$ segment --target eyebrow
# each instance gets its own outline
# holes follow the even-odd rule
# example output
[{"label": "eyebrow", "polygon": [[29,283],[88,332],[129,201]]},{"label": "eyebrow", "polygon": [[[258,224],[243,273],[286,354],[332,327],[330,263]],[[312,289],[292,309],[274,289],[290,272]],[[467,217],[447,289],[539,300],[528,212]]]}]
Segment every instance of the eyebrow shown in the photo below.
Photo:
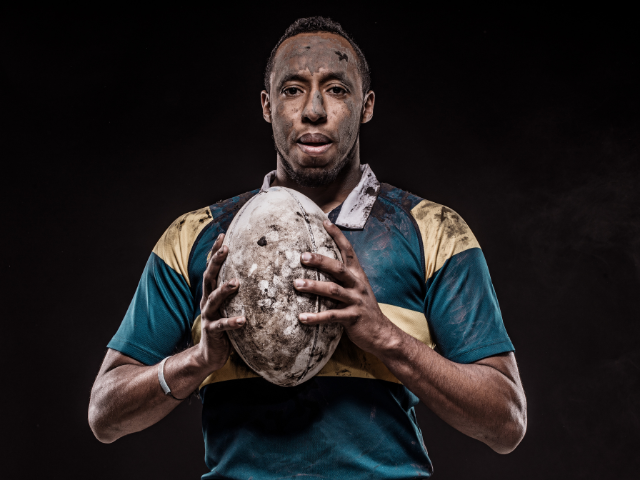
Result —
[{"label": "eyebrow", "polygon": [[278,90],[286,83],[290,81],[298,81],[302,83],[306,83],[307,79],[303,76],[297,73],[289,73],[284,76],[278,84],[277,87]]},{"label": "eyebrow", "polygon": [[[337,80],[343,83],[352,90],[354,88],[351,81],[347,77],[343,72],[326,72],[328,73],[318,74],[321,75],[321,84],[333,80]],[[277,86],[278,91],[286,83],[290,81],[298,81],[302,83],[308,83],[308,78],[298,73],[289,73],[284,76]]]}]

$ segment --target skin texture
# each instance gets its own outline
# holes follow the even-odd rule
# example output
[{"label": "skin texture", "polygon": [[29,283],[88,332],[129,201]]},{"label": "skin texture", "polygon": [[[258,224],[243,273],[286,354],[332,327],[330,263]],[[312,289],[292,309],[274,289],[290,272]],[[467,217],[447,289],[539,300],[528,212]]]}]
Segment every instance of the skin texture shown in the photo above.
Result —
[{"label": "skin texture", "polygon": [[[516,448],[526,432],[526,401],[513,353],[493,356],[468,365],[451,362],[401,330],[383,315],[351,245],[337,227],[326,222],[325,227],[340,248],[344,264],[320,255],[303,254],[302,263],[330,275],[337,282],[322,282],[305,279],[294,280],[297,290],[326,296],[340,302],[338,308],[315,314],[300,314],[300,322],[310,325],[325,322],[340,322],[353,343],[378,357],[403,384],[418,396],[423,403],[454,428],[485,443],[498,453],[507,453]],[[273,184],[295,189],[306,195],[327,212],[342,203],[360,179],[359,124],[368,122],[373,114],[375,97],[372,90],[363,94],[361,80],[355,64],[356,56],[348,42],[334,33],[300,34],[286,40],[278,50],[269,92],[261,92],[263,116],[272,126],[277,152],[277,174]],[[157,366],[146,366],[116,351],[109,350],[92,389],[88,421],[97,439],[106,443],[153,425],[178,405],[179,401],[163,394],[157,379]],[[202,318],[202,342],[168,359],[165,365],[165,378],[175,397],[186,398],[211,373],[224,365],[230,353],[230,344],[224,331],[243,328],[245,318],[221,318],[218,312],[223,300],[240,287],[236,278],[223,285],[216,285],[218,272],[228,253],[221,234],[213,246],[213,254],[205,272],[201,304]],[[326,139],[320,153],[300,143],[301,139],[318,139]]]},{"label": "skin texture", "polygon": [[[362,93],[362,81],[357,66],[357,57],[348,41],[337,35],[323,32],[297,35],[286,40],[279,48],[275,58],[275,67],[271,76],[270,94],[266,90],[260,93],[264,119],[272,124],[274,139],[277,151],[277,174],[273,184],[296,189],[310,198],[327,213],[341,203],[357,184],[361,176],[359,153],[359,125],[371,121],[376,96],[373,91]],[[306,134],[323,134],[331,143],[329,149],[321,154],[311,154],[304,151],[298,140]]]}]

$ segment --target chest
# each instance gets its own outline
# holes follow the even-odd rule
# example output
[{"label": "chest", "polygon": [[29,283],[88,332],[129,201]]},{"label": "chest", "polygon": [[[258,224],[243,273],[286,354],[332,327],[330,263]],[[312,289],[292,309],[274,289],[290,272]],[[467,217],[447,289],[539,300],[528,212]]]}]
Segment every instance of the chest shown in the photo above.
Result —
[{"label": "chest", "polygon": [[[353,246],[359,261],[368,279],[378,302],[417,311],[423,311],[426,292],[423,255],[421,241],[410,218],[397,212],[380,211],[377,203],[363,230],[354,230],[342,229],[343,233]],[[202,275],[206,267],[207,255],[219,233],[225,233],[233,216],[229,216],[225,221],[213,224],[203,235],[191,255],[191,272],[195,308],[194,319],[199,313],[199,300],[202,294]]]},{"label": "chest", "polygon": [[353,246],[359,261],[369,281],[378,302],[388,304],[419,311],[423,310],[426,287],[424,279],[424,271],[420,239],[411,224],[406,225],[401,221],[390,222],[371,217],[362,231],[342,231]]}]

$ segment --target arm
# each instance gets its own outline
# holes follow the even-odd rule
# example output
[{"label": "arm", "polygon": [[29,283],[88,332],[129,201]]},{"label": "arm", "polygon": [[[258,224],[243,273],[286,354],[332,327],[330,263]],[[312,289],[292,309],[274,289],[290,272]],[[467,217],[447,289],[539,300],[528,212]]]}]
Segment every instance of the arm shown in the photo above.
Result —
[{"label": "arm", "polygon": [[[146,366],[132,358],[110,349],[107,353],[92,389],[88,414],[89,424],[97,439],[105,443],[110,443],[125,435],[145,429],[163,418],[182,401],[164,394],[158,382],[158,365]],[[175,398],[182,399],[188,397],[208,375],[224,366],[229,356],[230,346],[225,330],[241,328],[245,322],[244,317],[220,318],[218,311],[224,299],[236,291],[239,285],[236,278],[221,286],[216,285],[218,272],[228,253],[227,246],[221,248],[224,236],[220,234],[213,247],[213,253],[204,274],[203,295],[201,302],[202,340],[196,345],[166,360],[164,368],[165,379]]]},{"label": "arm", "polygon": [[393,324],[380,310],[372,290],[352,247],[337,226],[325,221],[325,227],[332,236],[341,250],[344,263],[316,254],[303,254],[302,260],[305,265],[320,269],[337,279],[341,284],[308,280],[295,280],[295,287],[301,291],[323,295],[340,301],[342,308],[314,314],[300,314],[300,321],[309,325],[326,322],[340,322],[353,343],[378,357],[396,377],[426,405],[450,425],[462,432],[485,443],[498,453],[508,453],[515,449],[526,432],[526,402],[513,353],[492,356],[471,364],[458,364],[443,357]]},{"label": "arm", "polygon": [[402,383],[418,396],[422,402],[441,418],[459,431],[486,444],[498,453],[506,454],[514,450],[523,438],[526,430],[526,401],[520,380],[515,358],[512,352],[486,358],[471,364],[459,364],[448,360],[414,338],[401,331],[396,333],[378,351],[377,355]]}]

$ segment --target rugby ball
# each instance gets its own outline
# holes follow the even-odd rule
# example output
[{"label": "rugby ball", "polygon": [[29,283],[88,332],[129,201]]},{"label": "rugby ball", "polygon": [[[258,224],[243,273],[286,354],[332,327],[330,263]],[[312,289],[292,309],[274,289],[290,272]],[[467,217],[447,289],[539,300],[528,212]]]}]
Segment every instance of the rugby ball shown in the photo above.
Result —
[{"label": "rugby ball", "polygon": [[272,187],[251,198],[235,216],[228,229],[223,244],[228,246],[229,254],[219,273],[219,283],[236,278],[241,282],[238,292],[223,304],[221,313],[224,317],[245,316],[247,322],[243,328],[227,332],[233,347],[249,367],[271,383],[282,386],[296,386],[310,379],[322,369],[334,352],[342,335],[341,324],[304,325],[299,322],[299,313],[315,313],[336,307],[336,302],[325,297],[298,292],[293,286],[295,278],[305,278],[323,281],[333,280],[317,270],[301,266],[300,257],[303,252],[314,252],[342,261],[339,249],[324,227],[323,222],[327,217],[313,201],[295,190],[282,187]]}]

